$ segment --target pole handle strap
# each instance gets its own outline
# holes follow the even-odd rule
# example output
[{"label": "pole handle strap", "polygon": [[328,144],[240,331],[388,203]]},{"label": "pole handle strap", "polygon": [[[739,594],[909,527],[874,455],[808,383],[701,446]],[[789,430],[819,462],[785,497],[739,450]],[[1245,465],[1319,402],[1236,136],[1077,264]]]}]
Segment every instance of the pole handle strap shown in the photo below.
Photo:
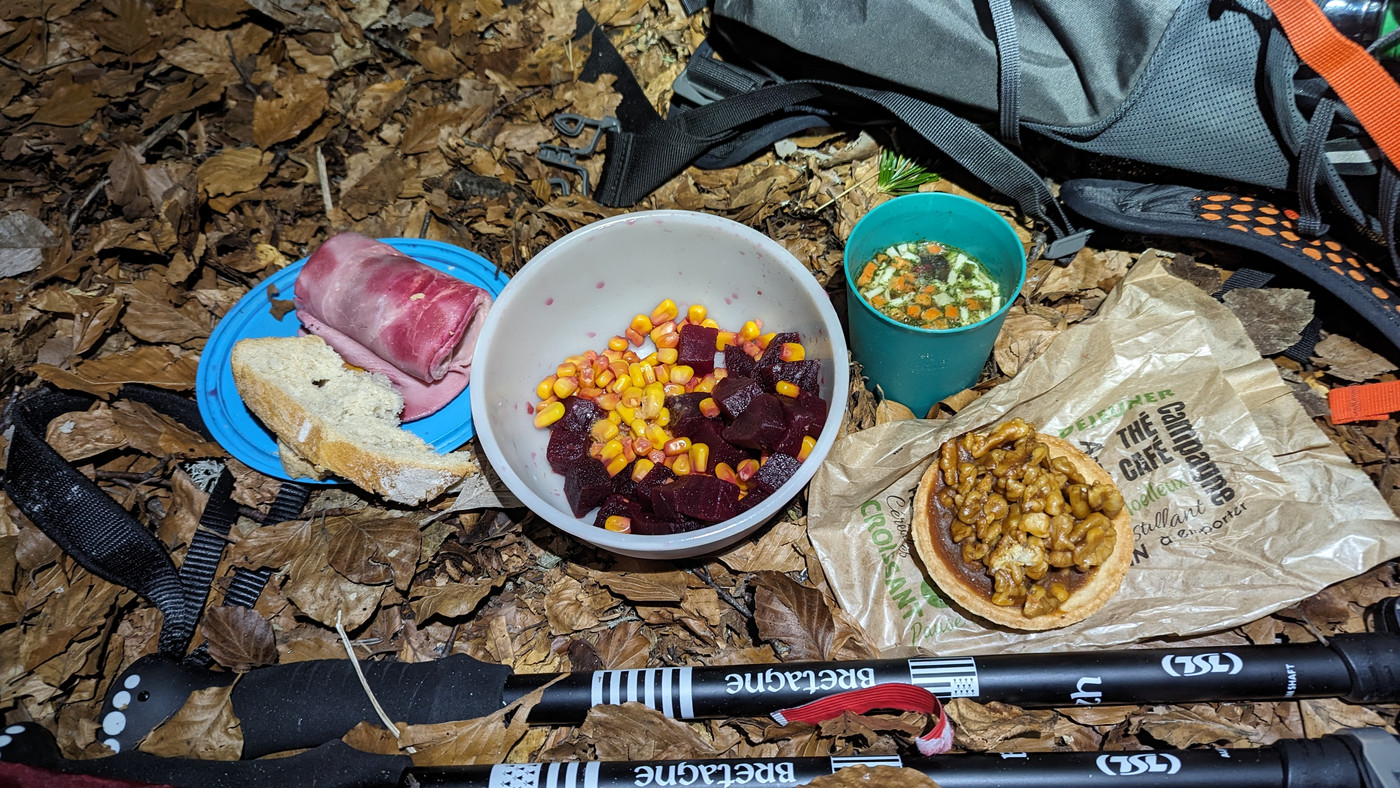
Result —
[{"label": "pole handle strap", "polygon": [[1366,50],[1337,31],[1314,0],[1266,0],[1299,58],[1325,79],[1391,162],[1400,163],[1400,86]]},{"label": "pole handle strap", "polygon": [[953,727],[939,698],[926,689],[911,684],[892,683],[835,694],[806,704],[773,712],[771,718],[783,725],[793,722],[816,724],[835,718],[848,710],[859,715],[876,709],[918,712],[935,716],[936,720],[931,730],[914,740],[920,753],[926,756],[950,752],[953,741]]}]

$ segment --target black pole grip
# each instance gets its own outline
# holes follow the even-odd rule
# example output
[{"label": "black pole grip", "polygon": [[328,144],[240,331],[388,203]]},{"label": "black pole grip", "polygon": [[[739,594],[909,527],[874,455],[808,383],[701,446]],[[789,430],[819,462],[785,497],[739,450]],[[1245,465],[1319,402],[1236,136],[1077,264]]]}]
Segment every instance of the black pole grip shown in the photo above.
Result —
[{"label": "black pole grip", "polygon": [[126,752],[104,758],[69,760],[61,757],[52,733],[33,722],[7,726],[0,736],[0,759],[67,774],[80,774],[114,779],[133,780],[191,788],[242,788],[246,786],[334,786],[338,788],[376,788],[395,785],[411,763],[409,756],[372,754],[353,749],[337,739],[293,756],[255,761],[217,761],[159,757],[139,752]]},{"label": "black pole grip", "polygon": [[1397,689],[1400,685],[1400,635],[1389,635],[1341,634],[1331,638],[1330,647],[1342,659],[1351,677],[1352,691],[1342,697],[1355,703],[1387,703],[1396,701]]},{"label": "black pole grip", "polygon": [[[232,691],[232,702],[244,734],[244,758],[255,758],[278,751],[314,746],[341,737],[361,721],[382,725],[349,660],[317,660],[268,667],[246,673]],[[465,720],[490,714],[504,707],[501,688],[510,672],[509,667],[482,663],[462,653],[421,663],[375,662],[360,663],[367,681],[385,712],[396,722],[418,724]]]}]

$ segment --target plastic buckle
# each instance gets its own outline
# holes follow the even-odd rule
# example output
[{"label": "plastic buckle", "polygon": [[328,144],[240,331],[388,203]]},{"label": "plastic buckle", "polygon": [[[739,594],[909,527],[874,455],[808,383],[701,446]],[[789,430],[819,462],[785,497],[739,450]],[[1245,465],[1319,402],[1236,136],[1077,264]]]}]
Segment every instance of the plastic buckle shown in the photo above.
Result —
[{"label": "plastic buckle", "polygon": [[[591,195],[591,186],[588,172],[579,162],[579,158],[594,154],[605,133],[620,131],[621,126],[617,118],[609,117],[598,120],[589,118],[573,113],[560,113],[553,118],[554,125],[561,134],[568,137],[577,137],[590,127],[594,128],[594,135],[586,146],[578,148],[558,145],[541,145],[536,156],[539,161],[576,173],[580,179],[580,192],[586,196]],[[557,176],[546,179],[550,185],[559,187],[562,195],[571,194],[570,183],[565,179]]]},{"label": "plastic buckle", "polygon": [[1085,229],[1057,239],[1049,244],[1041,254],[1041,258],[1056,260],[1076,254],[1087,245],[1087,241],[1092,233],[1092,229]]},{"label": "plastic buckle", "polygon": [[1341,731],[1342,735],[1349,736],[1360,743],[1362,764],[1366,771],[1363,775],[1365,788],[1400,788],[1400,743],[1395,736],[1380,728],[1352,728]]}]

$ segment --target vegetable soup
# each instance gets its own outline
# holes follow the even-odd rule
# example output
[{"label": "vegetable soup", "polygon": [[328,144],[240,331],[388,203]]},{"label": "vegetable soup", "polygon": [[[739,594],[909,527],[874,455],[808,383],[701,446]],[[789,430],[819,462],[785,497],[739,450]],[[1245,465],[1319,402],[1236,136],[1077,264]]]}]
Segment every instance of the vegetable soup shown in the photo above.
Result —
[{"label": "vegetable soup", "polygon": [[993,315],[1002,305],[1000,286],[980,261],[960,249],[936,242],[922,240],[897,244],[875,254],[863,267],[855,282],[857,289],[867,301],[894,320],[923,329],[953,329],[975,324]]}]

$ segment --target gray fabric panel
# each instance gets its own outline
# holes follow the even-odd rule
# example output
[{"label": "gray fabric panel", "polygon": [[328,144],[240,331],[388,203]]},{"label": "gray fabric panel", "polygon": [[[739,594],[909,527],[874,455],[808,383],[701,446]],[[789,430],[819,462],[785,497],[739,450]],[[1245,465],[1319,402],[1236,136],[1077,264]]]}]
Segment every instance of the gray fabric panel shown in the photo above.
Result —
[{"label": "gray fabric panel", "polygon": [[[976,7],[982,0],[715,0],[714,14],[736,20],[783,41],[796,49],[971,106],[997,112],[997,54],[990,18],[978,18]],[[1015,0],[1015,17],[1022,59],[1021,118],[1057,126],[1093,125],[1115,112],[1125,100],[1181,0]]]},{"label": "gray fabric panel", "polygon": [[1024,125],[1085,150],[1277,188],[1289,187],[1291,167],[1265,114],[1275,118],[1274,109],[1262,107],[1258,72],[1261,44],[1259,30],[1246,14],[1227,11],[1210,20],[1208,0],[1185,0],[1169,26],[1136,89],[1117,114],[1095,127],[1077,129],[1030,123]]}]

